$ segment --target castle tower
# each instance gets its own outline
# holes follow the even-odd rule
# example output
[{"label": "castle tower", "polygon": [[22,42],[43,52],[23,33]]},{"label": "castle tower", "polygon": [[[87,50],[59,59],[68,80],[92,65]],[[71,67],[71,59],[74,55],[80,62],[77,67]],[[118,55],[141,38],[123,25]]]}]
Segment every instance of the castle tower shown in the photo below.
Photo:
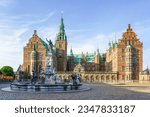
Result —
[{"label": "castle tower", "polygon": [[94,61],[96,70],[99,71],[100,67],[100,53],[98,48],[97,50],[94,57]]},{"label": "castle tower", "polygon": [[67,67],[67,71],[73,71],[74,69],[74,56],[72,48],[70,50],[70,55],[68,57]]},{"label": "castle tower", "polygon": [[[130,24],[129,24],[127,29],[126,32],[123,33],[122,37],[123,38],[119,40],[118,44],[117,55],[118,53],[117,60],[117,64],[118,68],[117,69],[120,81],[121,79],[123,80],[130,79],[128,78],[135,80],[139,80],[139,74],[142,70],[143,64],[143,45],[139,40],[137,37],[136,33],[134,32],[133,31]],[[131,74],[132,72],[132,76]],[[129,77],[130,76],[132,77]]]},{"label": "castle tower", "polygon": [[62,16],[61,19],[59,30],[59,33],[57,34],[56,43],[56,50],[57,64],[57,71],[65,71],[67,68],[66,69],[67,65],[67,38],[64,27],[63,18]]},{"label": "castle tower", "polygon": [[95,54],[95,58],[94,63],[99,64],[100,64],[100,53],[98,48]]}]

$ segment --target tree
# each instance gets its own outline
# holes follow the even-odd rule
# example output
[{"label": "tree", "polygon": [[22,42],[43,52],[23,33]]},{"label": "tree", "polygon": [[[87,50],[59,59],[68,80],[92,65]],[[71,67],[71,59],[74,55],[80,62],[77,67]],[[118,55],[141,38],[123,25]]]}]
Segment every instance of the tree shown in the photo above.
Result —
[{"label": "tree", "polygon": [[2,73],[0,68],[0,70],[0,76]]},{"label": "tree", "polygon": [[14,74],[13,68],[9,66],[3,66],[0,71],[1,71],[4,76],[13,76]]}]

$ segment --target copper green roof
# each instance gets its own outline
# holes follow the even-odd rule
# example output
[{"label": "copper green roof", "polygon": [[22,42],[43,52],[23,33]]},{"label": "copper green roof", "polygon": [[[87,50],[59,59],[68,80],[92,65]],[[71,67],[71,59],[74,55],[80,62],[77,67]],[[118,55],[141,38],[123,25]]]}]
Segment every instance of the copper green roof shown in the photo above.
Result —
[{"label": "copper green roof", "polygon": [[60,29],[59,32],[63,34],[64,34],[65,30],[64,29],[63,17],[61,17]]},{"label": "copper green roof", "polygon": [[[73,54],[75,64],[76,63],[78,63],[82,61],[82,55],[80,54]],[[93,62],[94,58],[94,54],[88,54],[90,55],[86,56],[86,61],[89,62]],[[69,54],[68,57],[72,55],[70,54]]]},{"label": "copper green roof", "polygon": [[73,56],[74,55],[71,47],[70,51],[70,55]]},{"label": "copper green roof", "polygon": [[61,20],[59,29],[59,33],[57,34],[57,38],[55,39],[60,40],[67,40],[67,37],[65,32],[65,28],[63,20],[63,17],[61,17]]},{"label": "copper green roof", "polygon": [[39,38],[41,42],[45,48],[47,51],[48,49],[48,44],[45,42],[40,38]]}]

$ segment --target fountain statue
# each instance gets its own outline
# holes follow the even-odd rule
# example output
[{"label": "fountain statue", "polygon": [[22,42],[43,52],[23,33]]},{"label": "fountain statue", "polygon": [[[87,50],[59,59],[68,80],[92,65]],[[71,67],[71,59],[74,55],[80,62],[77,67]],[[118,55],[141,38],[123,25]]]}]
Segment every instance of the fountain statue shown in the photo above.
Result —
[{"label": "fountain statue", "polygon": [[55,68],[53,66],[53,58],[52,49],[53,45],[50,39],[50,41],[46,40],[49,42],[49,45],[46,57],[46,66],[45,71],[42,71],[43,73],[40,75],[42,80],[43,76],[42,74],[44,73],[45,75],[44,85],[45,84],[54,84],[61,83],[61,79],[59,77],[56,73]]},{"label": "fountain statue", "polygon": [[[34,65],[34,68],[32,72],[32,78],[27,82],[22,81],[18,82],[14,75],[14,81],[10,84],[10,88],[11,90],[24,91],[42,91],[40,90],[48,91],[52,91],[56,92],[60,91],[61,92],[66,91],[79,90],[83,90],[83,87],[79,89],[80,86],[82,86],[80,76],[77,74],[73,74],[72,76],[72,80],[70,82],[68,81],[66,75],[65,78],[67,80],[62,81],[59,76],[56,72],[55,68],[54,67],[53,55],[52,51],[53,45],[51,41],[52,40],[47,40],[49,44],[47,53],[46,54],[46,67],[41,69],[40,72],[40,77],[41,78],[37,79],[36,71],[36,67]],[[88,90],[86,89],[88,88],[84,89],[85,90]]]}]

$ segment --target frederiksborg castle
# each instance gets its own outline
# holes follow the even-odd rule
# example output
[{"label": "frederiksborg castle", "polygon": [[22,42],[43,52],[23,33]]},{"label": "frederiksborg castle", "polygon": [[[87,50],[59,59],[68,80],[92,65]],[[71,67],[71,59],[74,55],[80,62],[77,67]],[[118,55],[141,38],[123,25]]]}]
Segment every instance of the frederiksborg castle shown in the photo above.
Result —
[{"label": "frederiksborg castle", "polygon": [[[138,38],[136,34],[131,27],[130,23],[126,30],[118,41],[109,43],[109,45],[108,43],[109,49],[104,53],[103,54],[99,52],[99,49],[92,53],[86,53],[74,54],[73,49],[72,47],[69,54],[67,54],[67,48],[69,39],[67,37],[67,33],[66,35],[64,24],[63,17],[61,17],[60,25],[55,42],[52,49],[54,63],[53,67],[54,66],[57,72],[62,79],[65,77],[70,78],[71,74],[75,72],[76,73],[80,74],[81,77],[83,81],[92,82],[111,82],[121,80],[139,80],[143,69],[143,44]],[[46,64],[46,56],[48,48],[48,43],[42,40],[35,30],[32,36],[24,48],[23,63],[23,65],[21,65],[21,70],[25,72],[30,76],[32,76],[32,71],[35,67],[36,74],[39,79],[40,71],[40,70],[45,68]]]}]

